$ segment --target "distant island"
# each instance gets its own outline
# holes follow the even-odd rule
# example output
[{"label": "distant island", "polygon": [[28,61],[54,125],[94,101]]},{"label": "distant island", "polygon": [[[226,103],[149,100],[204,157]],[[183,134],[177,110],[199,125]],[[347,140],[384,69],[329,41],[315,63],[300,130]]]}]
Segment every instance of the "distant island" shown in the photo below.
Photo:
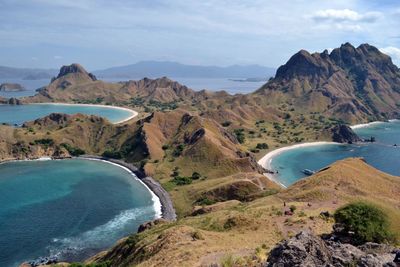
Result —
[{"label": "distant island", "polygon": [[24,68],[17,68],[4,66],[0,66],[0,79],[15,79],[32,80],[45,79],[49,79],[54,76],[58,73],[58,70],[54,69],[46,69]]},{"label": "distant island", "polygon": [[265,82],[269,79],[263,78],[246,78],[244,79],[228,79],[235,82]]},{"label": "distant island", "polygon": [[93,72],[97,77],[106,78],[144,78],[142,77],[156,78],[165,76],[169,77],[194,78],[235,78],[258,77],[269,77],[274,75],[276,70],[275,68],[268,67],[257,65],[235,65],[223,67],[217,66],[188,65],[175,62],[165,61],[143,61],[129,65],[99,70]]},{"label": "distant island", "polygon": [[1,84],[0,85],[0,91],[7,92],[16,92],[25,91],[26,89],[21,85],[17,83],[3,83]]}]

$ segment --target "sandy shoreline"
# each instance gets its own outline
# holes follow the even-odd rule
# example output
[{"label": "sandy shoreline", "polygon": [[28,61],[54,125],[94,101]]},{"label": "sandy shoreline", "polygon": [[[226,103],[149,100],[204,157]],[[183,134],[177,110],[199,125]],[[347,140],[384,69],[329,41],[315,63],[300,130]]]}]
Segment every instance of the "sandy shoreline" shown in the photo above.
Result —
[{"label": "sandy shoreline", "polygon": [[121,124],[126,122],[132,119],[138,115],[138,112],[128,108],[116,106],[107,105],[93,104],[81,104],[61,103],[55,103],[49,102],[47,103],[29,103],[24,105],[55,105],[74,106],[80,106],[93,107],[97,107],[113,109],[121,110],[129,112],[131,114],[128,118],[118,121],[112,124]]},{"label": "sandy shoreline", "polygon": [[385,123],[389,123],[399,121],[398,119],[391,119],[387,121],[376,121],[368,123],[360,124],[358,124],[350,126],[351,129],[356,129],[369,127],[377,124]]},{"label": "sandy shoreline", "polygon": [[[336,145],[341,144],[339,143],[323,141],[319,141],[321,142],[313,142],[297,144],[280,148],[271,151],[262,157],[258,162],[259,166],[260,165],[266,169],[272,171],[274,171],[271,165],[273,158],[282,153],[289,150],[300,148],[316,146],[325,145],[335,144]],[[281,183],[277,177],[276,174],[268,173],[264,173],[264,175],[272,181],[276,183],[285,188],[287,187]]]},{"label": "sandy shoreline", "polygon": [[120,167],[134,174],[138,180],[140,180],[158,200],[158,203],[154,203],[157,205],[156,209],[160,209],[157,211],[159,214],[158,218],[163,218],[171,221],[175,221],[177,217],[172,201],[167,191],[155,180],[151,177],[147,176],[137,168],[133,165],[124,161],[120,160],[91,155],[83,155],[85,156],[77,157],[78,159],[97,160],[106,162]]},{"label": "sandy shoreline", "polygon": [[[156,213],[155,219],[159,218],[163,218],[170,221],[175,221],[177,217],[172,201],[167,191],[156,181],[151,177],[146,176],[139,170],[134,166],[121,160],[112,159],[106,158],[99,156],[89,155],[85,155],[80,157],[76,157],[76,159],[87,160],[93,160],[100,161],[114,165],[124,169],[133,175],[132,176],[136,179],[143,183],[152,195],[152,199],[154,204],[154,208]],[[59,160],[66,160],[71,158],[58,159],[54,159],[47,157],[43,157],[31,159],[17,159],[13,158],[5,159],[0,161],[0,165],[5,163],[25,161],[36,161]]]},{"label": "sandy shoreline", "polygon": [[[276,171],[272,168],[271,163],[274,157],[286,151],[299,148],[306,147],[325,145],[333,144],[340,145],[340,143],[330,142],[325,141],[323,142],[313,142],[298,144],[293,145],[280,148],[274,150],[269,152],[261,158],[257,163],[266,169],[272,171]],[[351,129],[356,129],[369,127],[378,124],[390,122],[395,122],[400,120],[396,119],[392,119],[385,122],[386,121],[379,121],[369,122],[371,123],[358,124],[350,126]],[[270,173],[264,173],[264,175],[272,181],[276,183],[285,188],[287,187],[281,183],[277,177],[276,174]]]}]

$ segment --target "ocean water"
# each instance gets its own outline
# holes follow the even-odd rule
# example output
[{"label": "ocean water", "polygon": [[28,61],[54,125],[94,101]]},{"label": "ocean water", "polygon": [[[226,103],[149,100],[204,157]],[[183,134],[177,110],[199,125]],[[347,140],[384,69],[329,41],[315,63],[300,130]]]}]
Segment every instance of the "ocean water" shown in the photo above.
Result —
[{"label": "ocean water", "polygon": [[113,245],[118,239],[135,232],[141,223],[155,218],[157,211],[153,196],[147,188],[130,173],[122,168],[101,161],[81,160],[8,162],[0,165],[0,267],[13,267],[24,261],[44,256],[56,255],[63,259],[78,261]]},{"label": "ocean water", "polygon": [[[350,157],[362,157],[371,165],[378,169],[393,175],[400,175],[400,121],[394,121],[390,122],[384,122],[370,125],[366,127],[353,129],[361,138],[368,138],[372,136],[376,137],[376,143],[368,144],[338,145],[332,144],[317,146],[297,148],[285,151],[273,158],[271,164],[272,168],[279,171],[277,178],[283,185],[288,186],[306,176],[301,171],[305,169],[318,170],[338,160]],[[393,146],[396,143],[398,147]]]},{"label": "ocean water", "polygon": [[[226,78],[197,78],[175,77],[168,77],[171,79],[194,90],[199,91],[204,89],[212,91],[219,91],[224,90],[231,94],[245,94],[254,92],[267,82],[265,81],[258,82],[238,81],[233,81],[234,78],[230,79]],[[103,79],[110,82],[117,82],[125,79],[108,78]],[[132,80],[138,80],[144,78],[142,77],[140,78],[132,78]]]},{"label": "ocean water", "polygon": [[125,119],[131,116],[133,114],[129,111],[110,107],[95,106],[75,105],[40,104],[29,104],[25,105],[0,105],[0,123],[7,123],[13,125],[15,124],[20,125],[25,122],[33,120],[44,117],[52,113],[58,113],[73,114],[80,113],[90,115],[95,115],[103,117],[114,123]]},{"label": "ocean water", "polygon": [[0,91],[0,96],[3,97],[8,98],[15,97],[17,98],[22,97],[31,96],[35,95],[36,91],[36,89],[40,88],[49,84],[50,80],[48,79],[31,80],[15,79],[0,79],[0,84],[3,83],[17,83],[22,85],[25,89],[24,91],[18,92],[8,92]]},{"label": "ocean water", "polygon": [[[217,91],[224,90],[231,94],[236,94],[240,93],[243,94],[254,92],[267,82],[265,81],[258,82],[236,81],[231,80],[233,79],[223,78],[193,78],[177,77],[173,77],[169,79],[177,81],[182,84],[187,86],[192,89],[197,91],[205,89],[212,91]],[[36,89],[40,88],[49,84],[50,80],[46,79],[36,80],[8,79],[0,79],[0,83],[18,83],[24,86],[26,90],[21,92],[0,92],[0,96],[7,98],[15,97],[17,98],[19,97],[32,96],[36,94]],[[125,81],[129,79],[117,78],[104,78],[103,80],[111,82]],[[137,78],[131,78],[134,80],[139,80],[144,77],[139,77]]]}]

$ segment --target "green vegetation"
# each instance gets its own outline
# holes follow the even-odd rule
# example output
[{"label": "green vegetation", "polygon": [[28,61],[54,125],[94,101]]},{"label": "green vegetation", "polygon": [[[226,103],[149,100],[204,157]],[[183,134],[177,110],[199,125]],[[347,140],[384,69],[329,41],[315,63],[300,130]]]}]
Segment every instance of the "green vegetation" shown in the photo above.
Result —
[{"label": "green vegetation", "polygon": [[181,176],[175,176],[172,180],[172,182],[176,184],[177,185],[185,185],[190,184],[192,183],[192,179],[191,177]]},{"label": "green vegetation", "polygon": [[196,201],[197,206],[198,205],[205,206],[212,205],[216,203],[216,201],[212,199],[210,199],[206,196],[202,197]]},{"label": "green vegetation", "polygon": [[240,144],[243,144],[245,141],[244,129],[236,129],[235,128],[234,133],[237,139]]},{"label": "green vegetation", "polygon": [[354,202],[356,203],[351,203],[340,208],[335,212],[334,217],[336,223],[340,224],[343,228],[343,233],[347,234],[350,232],[354,233],[352,240],[357,244],[362,244],[368,242],[375,242],[379,243],[388,242],[394,242],[394,237],[389,228],[389,222],[386,214],[379,208],[375,205],[363,202]]},{"label": "green vegetation", "polygon": [[233,123],[230,121],[226,121],[220,124],[224,127],[227,127],[231,125]]},{"label": "green vegetation", "polygon": [[121,159],[122,157],[122,153],[120,151],[116,151],[109,150],[105,151],[102,155],[104,157],[108,158]]},{"label": "green vegetation", "polygon": [[197,180],[201,178],[201,174],[197,172],[193,172],[191,177],[193,180]]},{"label": "green vegetation", "polygon": [[78,156],[83,155],[86,153],[85,151],[79,148],[71,146],[71,145],[66,143],[62,143],[60,146],[64,147],[70,154],[70,155],[74,156]]},{"label": "green vegetation", "polygon": [[184,144],[180,144],[176,146],[173,152],[172,151],[173,156],[178,157],[181,155],[185,147],[185,145]]},{"label": "green vegetation", "polygon": [[269,147],[267,143],[257,143],[256,148],[257,149],[268,149]]},{"label": "green vegetation", "polygon": [[34,141],[33,144],[37,145],[41,145],[47,148],[49,146],[55,145],[54,144],[54,140],[49,138],[45,138],[47,139],[39,139]]}]

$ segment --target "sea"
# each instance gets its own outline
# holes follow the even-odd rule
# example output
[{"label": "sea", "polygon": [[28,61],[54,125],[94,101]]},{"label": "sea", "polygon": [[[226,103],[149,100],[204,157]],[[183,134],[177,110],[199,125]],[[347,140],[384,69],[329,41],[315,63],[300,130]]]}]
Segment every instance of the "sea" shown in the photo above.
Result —
[{"label": "sea", "polygon": [[271,162],[271,167],[279,172],[277,176],[278,181],[287,187],[300,179],[306,177],[301,170],[308,169],[316,171],[329,165],[338,160],[351,157],[361,157],[365,159],[367,163],[380,170],[396,176],[400,176],[400,120],[394,120],[389,122],[372,123],[361,127],[356,127],[354,130],[361,138],[368,139],[375,136],[376,142],[372,143],[344,144],[327,144],[316,146],[304,147],[300,147],[284,151],[273,158]]},{"label": "sea", "polygon": [[80,261],[96,253],[112,246],[119,239],[136,232],[139,225],[144,222],[159,217],[160,209],[159,201],[137,177],[125,169],[105,162],[79,159],[67,160],[29,161],[8,162],[0,164],[0,267],[14,267],[23,262],[47,256],[56,256],[61,260]]}]

